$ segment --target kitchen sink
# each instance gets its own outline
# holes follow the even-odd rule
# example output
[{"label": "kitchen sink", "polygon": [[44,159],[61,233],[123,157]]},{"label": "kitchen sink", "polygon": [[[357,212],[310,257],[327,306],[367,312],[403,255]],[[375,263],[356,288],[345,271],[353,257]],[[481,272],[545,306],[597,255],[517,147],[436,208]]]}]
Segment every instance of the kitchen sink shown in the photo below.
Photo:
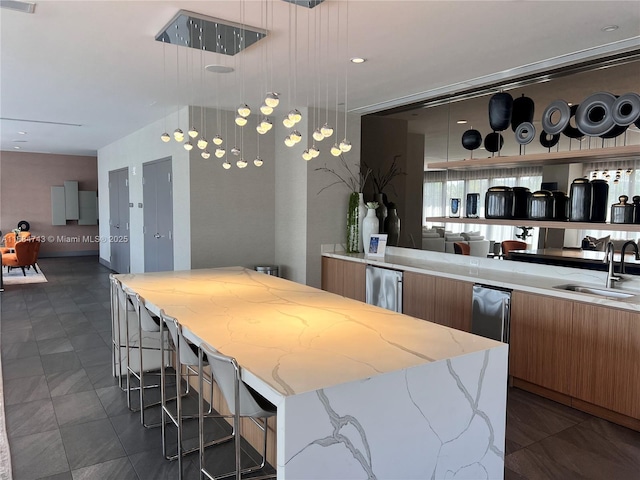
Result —
[{"label": "kitchen sink", "polygon": [[554,288],[569,291],[599,296],[609,298],[615,298],[619,299],[628,298],[635,296],[634,294],[617,290],[587,286],[575,284],[568,284],[566,285],[561,285],[553,287]]}]

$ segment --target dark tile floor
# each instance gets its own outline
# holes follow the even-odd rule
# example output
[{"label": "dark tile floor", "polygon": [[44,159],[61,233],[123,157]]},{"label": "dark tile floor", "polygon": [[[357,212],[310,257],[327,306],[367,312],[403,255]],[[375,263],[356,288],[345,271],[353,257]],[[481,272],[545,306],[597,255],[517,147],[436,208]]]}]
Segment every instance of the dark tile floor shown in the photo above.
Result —
[{"label": "dark tile floor", "polygon": [[[0,296],[1,311],[0,326],[7,428],[10,442],[14,479],[152,480],[177,478],[177,463],[162,459],[159,428],[148,430],[140,427],[138,415],[127,410],[125,396],[111,375],[109,294],[108,269],[98,264],[96,257],[43,259],[39,262],[50,282],[43,284],[8,287]],[[510,389],[508,397],[505,472],[505,479],[599,479],[636,480],[640,478],[640,433],[633,431],[517,389]],[[215,448],[216,456],[210,457],[213,470],[226,468],[232,458],[231,444]],[[198,478],[197,456],[191,455],[185,461],[185,479]],[[194,437],[196,431],[192,425],[186,428],[188,436]]]}]

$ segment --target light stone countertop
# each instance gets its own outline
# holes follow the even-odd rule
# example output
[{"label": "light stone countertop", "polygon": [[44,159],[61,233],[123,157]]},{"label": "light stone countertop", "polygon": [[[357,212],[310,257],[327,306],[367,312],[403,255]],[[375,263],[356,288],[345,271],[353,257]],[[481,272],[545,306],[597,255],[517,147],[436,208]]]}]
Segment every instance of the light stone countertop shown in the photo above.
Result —
[{"label": "light stone countertop", "polygon": [[277,406],[284,397],[369,378],[379,375],[504,346],[502,343],[365,304],[304,285],[239,267],[139,274],[115,275],[125,286],[144,297],[150,309],[158,315],[161,309],[178,320],[191,333],[190,337],[203,340],[222,353],[235,357],[243,369],[243,379]]},{"label": "light stone countertop", "polygon": [[330,257],[404,271],[426,274],[514,290],[557,297],[570,300],[640,312],[640,277],[626,274],[625,279],[614,290],[633,294],[631,298],[619,299],[563,290],[554,287],[559,285],[576,284],[604,289],[606,273],[597,271],[513,261],[448,254],[404,248],[388,247],[384,260],[365,258],[364,254],[346,254],[340,246],[322,245],[322,255]]}]

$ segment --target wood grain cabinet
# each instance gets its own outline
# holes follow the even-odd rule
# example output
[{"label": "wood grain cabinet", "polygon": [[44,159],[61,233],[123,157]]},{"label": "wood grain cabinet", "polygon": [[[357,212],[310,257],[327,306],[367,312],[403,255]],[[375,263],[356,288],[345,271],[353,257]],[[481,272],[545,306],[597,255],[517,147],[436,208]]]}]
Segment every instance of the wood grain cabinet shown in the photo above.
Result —
[{"label": "wood grain cabinet", "polygon": [[473,283],[410,272],[405,272],[403,279],[403,313],[412,316],[450,327],[469,332],[471,328]]},{"label": "wood grain cabinet", "polygon": [[573,351],[574,361],[570,372],[572,396],[585,401],[640,420],[640,313],[579,303],[575,303],[573,313]]},{"label": "wood grain cabinet", "polygon": [[574,303],[570,301],[539,295],[517,292],[512,293],[511,310],[509,372],[512,376],[549,389],[566,394],[570,394],[570,382],[569,374],[572,361],[572,318]]},{"label": "wood grain cabinet", "polygon": [[403,313],[407,315],[429,321],[434,322],[434,304],[433,300],[435,295],[435,276],[421,274],[410,272],[405,272],[403,276]]},{"label": "wood grain cabinet", "polygon": [[363,263],[348,261],[327,257],[322,257],[322,267],[321,288],[326,291],[364,302],[366,299],[365,295],[366,265]]}]

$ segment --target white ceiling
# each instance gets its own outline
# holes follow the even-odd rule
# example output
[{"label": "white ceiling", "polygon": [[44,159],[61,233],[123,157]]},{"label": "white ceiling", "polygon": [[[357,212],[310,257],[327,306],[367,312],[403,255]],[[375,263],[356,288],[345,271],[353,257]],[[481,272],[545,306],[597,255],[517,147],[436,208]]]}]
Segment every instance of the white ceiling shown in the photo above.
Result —
[{"label": "white ceiling", "polygon": [[[39,0],[33,15],[0,8],[0,149],[63,154],[95,155],[97,150],[187,104],[233,109],[244,100],[257,111],[265,90],[264,56],[273,68],[272,88],[283,96],[277,120],[292,106],[326,105],[325,94],[329,83],[329,105],[335,105],[335,85],[338,80],[338,103],[344,102],[345,70],[349,70],[348,109],[356,113],[368,113],[486,82],[492,78],[506,78],[519,74],[640,47],[640,8],[637,1],[528,1],[468,2],[327,0],[313,11],[278,0],[266,2],[275,20],[266,25],[271,35],[233,58],[206,52],[203,64],[224,64],[236,67],[236,73],[225,75],[205,74],[202,89],[199,52],[191,58],[184,47],[179,49],[180,75],[176,80],[176,48],[154,41],[155,36],[180,8],[240,23],[253,26],[264,27],[262,0],[206,1],[69,1]],[[288,106],[290,61],[289,37],[298,50],[295,66],[297,95]],[[329,62],[324,47],[316,47],[315,22],[321,22],[321,42],[329,48]],[[369,61],[356,67],[345,60],[353,56],[363,56]],[[289,28],[297,9],[298,40]],[[340,51],[335,53],[339,13]],[[602,26],[619,25],[616,31],[602,32]],[[345,42],[348,4],[348,52]],[[40,122],[66,123],[71,125],[56,125]],[[240,87],[244,79],[244,96]]]}]

